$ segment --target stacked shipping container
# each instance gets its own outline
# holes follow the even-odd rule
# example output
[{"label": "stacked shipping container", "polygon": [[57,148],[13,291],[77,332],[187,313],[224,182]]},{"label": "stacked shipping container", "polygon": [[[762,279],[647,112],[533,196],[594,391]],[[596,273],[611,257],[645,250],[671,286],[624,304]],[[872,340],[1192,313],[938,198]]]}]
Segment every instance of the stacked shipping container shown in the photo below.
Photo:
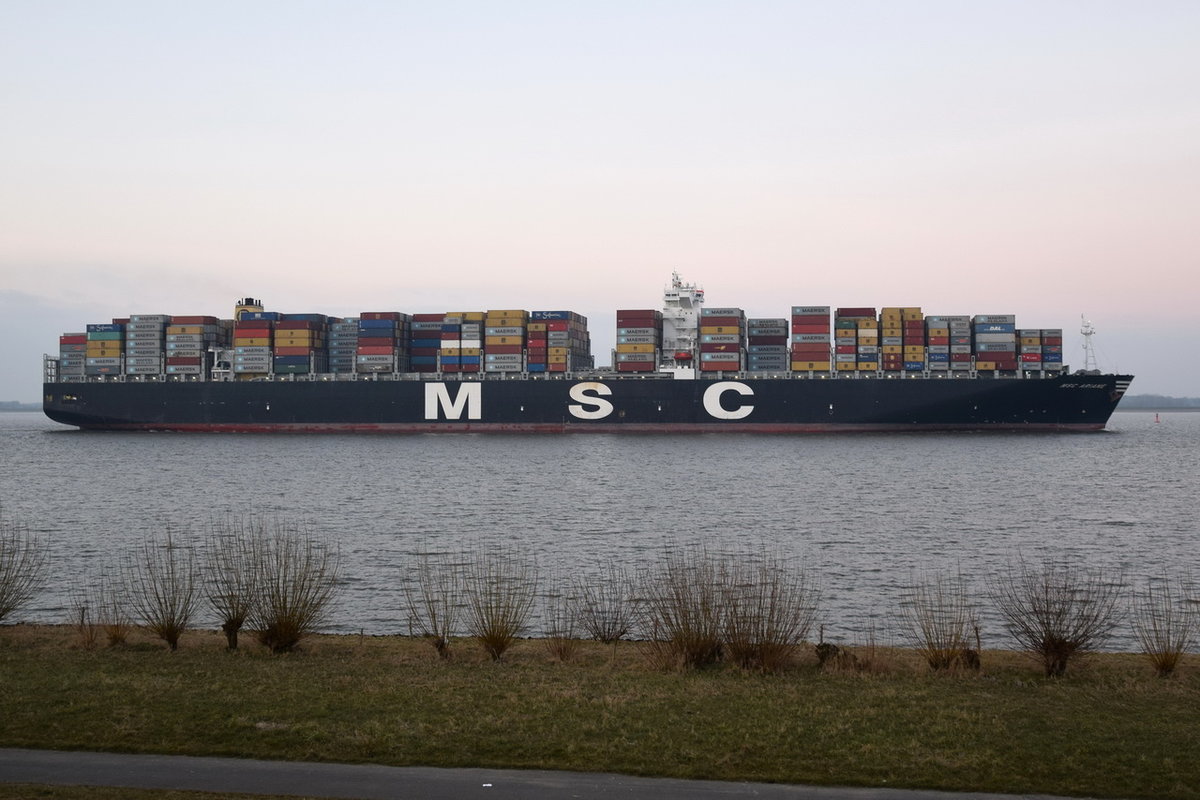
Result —
[{"label": "stacked shipping container", "polygon": [[793,371],[829,371],[831,366],[831,345],[830,306],[793,306],[791,310],[791,359],[790,366]]},{"label": "stacked shipping container", "polygon": [[879,365],[878,357],[879,339],[879,322],[874,308],[860,307],[845,307],[836,309],[834,322],[835,344],[835,370],[843,372],[877,370]]},{"label": "stacked shipping container", "polygon": [[785,318],[752,318],[747,321],[746,369],[752,372],[785,372],[789,370],[789,321]]},{"label": "stacked shipping container", "polygon": [[108,324],[88,324],[86,328],[84,353],[85,357],[84,375],[89,376],[121,374],[125,347],[124,332],[124,323],[115,321]]},{"label": "stacked shipping container", "polygon": [[616,311],[616,345],[614,363],[619,372],[652,372],[657,369],[658,355],[662,345],[662,312],[650,309],[626,309]]},{"label": "stacked shipping container", "polygon": [[591,368],[590,343],[586,318],[572,311],[533,311],[530,316],[528,328],[528,357],[527,368],[529,372],[564,372]]},{"label": "stacked shipping container", "polygon": [[356,371],[356,361],[359,333],[359,317],[352,317],[338,320],[331,320],[327,327],[327,347],[329,370],[333,373],[352,373]]},{"label": "stacked shipping container", "polygon": [[724,371],[739,371],[743,368],[747,329],[744,310],[737,308],[702,308],[700,319],[700,369],[707,372]]},{"label": "stacked shipping container", "polygon": [[165,343],[166,329],[171,320],[171,316],[160,314],[132,315],[124,326],[125,344],[125,373],[131,375],[149,375],[160,374],[164,371]]},{"label": "stacked shipping container", "polygon": [[519,373],[523,371],[529,313],[524,310],[488,310],[484,320],[484,372]]},{"label": "stacked shipping container", "polygon": [[274,348],[273,371],[277,374],[291,374],[324,373],[329,371],[327,340],[328,317],[321,314],[283,314],[274,327]]},{"label": "stacked shipping container", "polygon": [[356,350],[356,373],[386,373],[409,370],[409,315],[387,310],[386,312],[361,312],[358,322],[358,340]]},{"label": "stacked shipping container", "polygon": [[59,338],[59,352],[58,375],[65,377],[82,377],[86,376],[87,345],[88,339],[86,330],[82,332],[69,332],[62,334]]},{"label": "stacked shipping container", "polygon": [[207,365],[206,360],[209,349],[228,345],[226,329],[216,317],[201,315],[171,316],[170,324],[165,328],[165,372],[171,375],[190,375],[195,376],[204,374]]},{"label": "stacked shipping container", "polygon": [[1018,369],[1019,358],[1014,315],[976,315],[971,319],[976,369],[1010,371]]},{"label": "stacked shipping container", "polygon": [[483,359],[483,325],[485,318],[484,312],[453,312],[443,315],[441,348],[439,352],[439,368],[445,372],[477,373],[481,370]]}]

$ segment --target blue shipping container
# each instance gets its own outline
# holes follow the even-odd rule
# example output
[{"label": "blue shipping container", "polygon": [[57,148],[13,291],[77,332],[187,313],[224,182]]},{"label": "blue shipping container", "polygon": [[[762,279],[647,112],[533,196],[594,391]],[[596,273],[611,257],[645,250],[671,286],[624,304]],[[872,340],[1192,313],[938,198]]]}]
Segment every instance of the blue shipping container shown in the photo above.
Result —
[{"label": "blue shipping container", "polygon": [[1015,324],[1001,323],[992,323],[988,324],[975,324],[974,329],[975,333],[1015,333],[1016,329]]},{"label": "blue shipping container", "polygon": [[390,320],[363,319],[358,321],[358,326],[359,330],[386,329],[394,330],[396,327],[396,321]]},{"label": "blue shipping container", "polygon": [[254,311],[244,311],[239,314],[238,320],[261,320],[278,321],[282,315],[278,312]]},{"label": "blue shipping container", "polygon": [[925,366],[924,362],[917,361],[903,362],[903,369],[907,371],[919,371],[923,370]]},{"label": "blue shipping container", "polygon": [[565,311],[532,311],[529,318],[536,321],[559,320],[569,320],[571,312]]},{"label": "blue shipping container", "polygon": [[112,323],[108,324],[86,324],[86,332],[90,333],[97,332],[120,332],[124,330],[124,324],[119,324]]}]

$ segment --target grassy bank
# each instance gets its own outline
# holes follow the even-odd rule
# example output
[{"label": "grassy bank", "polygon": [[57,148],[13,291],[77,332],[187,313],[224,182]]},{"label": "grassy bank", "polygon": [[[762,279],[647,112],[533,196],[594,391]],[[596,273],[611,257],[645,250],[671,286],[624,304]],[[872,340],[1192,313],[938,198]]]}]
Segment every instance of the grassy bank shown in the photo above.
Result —
[{"label": "grassy bank", "polygon": [[686,673],[651,669],[634,644],[610,648],[586,643],[571,664],[555,663],[538,642],[521,642],[500,664],[463,642],[450,662],[439,662],[428,643],[400,638],[313,637],[300,652],[274,657],[255,645],[230,655],[217,634],[189,633],[176,653],[137,635],[121,648],[81,649],[70,628],[19,626],[0,629],[0,745],[9,746],[423,765],[589,770],[693,778],[1127,797],[1200,797],[1200,673],[1187,661],[1172,680],[1157,679],[1143,659],[1130,655],[1101,655],[1063,679],[1045,680],[1036,665],[1012,653],[984,653],[982,674],[930,675],[909,652],[884,652],[875,671],[822,671],[809,661],[779,675],[751,674],[726,667]]}]

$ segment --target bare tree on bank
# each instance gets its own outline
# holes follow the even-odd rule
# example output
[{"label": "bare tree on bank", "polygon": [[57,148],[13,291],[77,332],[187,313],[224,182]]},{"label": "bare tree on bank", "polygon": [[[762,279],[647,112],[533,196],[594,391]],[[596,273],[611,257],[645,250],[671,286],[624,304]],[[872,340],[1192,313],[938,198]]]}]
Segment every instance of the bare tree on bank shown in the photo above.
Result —
[{"label": "bare tree on bank", "polygon": [[249,618],[255,597],[255,582],[258,576],[266,523],[262,520],[237,520],[216,524],[211,527],[205,546],[205,597],[218,618],[227,641],[227,650],[238,650],[239,633]]},{"label": "bare tree on bank", "polygon": [[763,553],[742,557],[727,568],[723,585],[723,639],[727,657],[742,668],[771,672],[779,671],[793,662],[795,654],[813,626],[818,610],[819,590],[805,569],[788,564],[781,556]]},{"label": "bare tree on bank", "polygon": [[475,638],[494,661],[498,661],[525,630],[531,613],[537,590],[537,568],[532,559],[517,551],[503,548],[485,551],[481,548],[468,555],[464,569],[463,584],[467,632]]},{"label": "bare tree on bank", "polygon": [[80,584],[73,589],[70,604],[70,617],[79,634],[84,648],[90,648],[94,646],[102,631],[109,647],[114,647],[125,643],[132,625],[127,588],[122,581],[111,578],[106,572],[90,585]]},{"label": "bare tree on bank", "polygon": [[274,653],[290,652],[306,636],[314,632],[325,619],[337,591],[340,574],[340,554],[306,528],[292,523],[279,522],[270,526],[260,542],[261,550],[254,582],[254,595],[249,621],[259,641]]},{"label": "bare tree on bank", "polygon": [[548,653],[559,662],[565,663],[571,660],[579,648],[579,605],[578,598],[562,592],[562,588],[571,584],[558,574],[549,576],[547,592],[543,595],[542,612],[542,624],[544,631],[544,644]]},{"label": "bare tree on bank", "polygon": [[1096,650],[1107,640],[1120,621],[1121,581],[1102,570],[1046,562],[1035,566],[1018,559],[993,584],[993,598],[997,609],[1018,646],[1040,661],[1048,678],[1064,675],[1069,663],[1079,656]]},{"label": "bare tree on bank", "polygon": [[915,578],[913,585],[906,593],[901,602],[901,617],[910,641],[933,671],[957,668],[979,669],[978,638],[979,625],[977,612],[967,593],[966,582],[960,573],[955,575],[937,574]]},{"label": "bare tree on bank", "polygon": [[43,542],[29,531],[26,525],[6,518],[0,508],[0,622],[30,602],[45,584],[47,574],[48,558]]},{"label": "bare tree on bank", "polygon": [[179,546],[169,529],[162,540],[146,539],[139,548],[136,561],[127,578],[132,609],[145,627],[167,643],[171,651],[177,650],[179,638],[189,626],[199,601],[199,573],[194,550]]},{"label": "bare tree on bank", "polygon": [[605,644],[614,644],[627,635],[634,624],[633,581],[625,570],[610,562],[597,577],[578,577],[573,581],[571,590],[579,624],[591,638]]},{"label": "bare tree on bank", "polygon": [[638,581],[640,594],[639,619],[651,662],[660,667],[701,667],[711,665],[721,659],[724,622],[723,588],[727,577],[724,570],[704,547],[667,548],[659,563],[641,571]]},{"label": "bare tree on bank", "polygon": [[1180,577],[1165,576],[1157,579],[1147,579],[1134,597],[1132,627],[1142,651],[1150,661],[1159,677],[1167,677],[1171,675],[1187,651],[1194,643],[1200,621],[1196,608],[1188,604],[1188,588],[1192,581]]},{"label": "bare tree on bank", "polygon": [[450,658],[450,640],[457,627],[462,608],[462,566],[446,553],[426,553],[421,555],[413,582],[408,584],[404,590],[410,633],[429,639],[441,659]]}]

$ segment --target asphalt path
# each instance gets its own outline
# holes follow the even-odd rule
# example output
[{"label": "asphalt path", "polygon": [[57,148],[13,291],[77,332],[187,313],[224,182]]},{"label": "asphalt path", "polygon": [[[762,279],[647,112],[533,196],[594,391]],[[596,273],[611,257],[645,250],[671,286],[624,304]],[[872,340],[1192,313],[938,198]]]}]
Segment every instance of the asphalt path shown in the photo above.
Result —
[{"label": "asphalt path", "polygon": [[[100,786],[371,800],[427,800],[557,798],[596,800],[611,798],[650,798],[654,800],[684,800],[718,798],[762,798],[766,800],[1009,800],[1018,795],[946,792],[881,788],[821,787],[774,784],[645,778],[606,774],[531,770],[454,769],[272,761],[247,759],[11,749],[0,749],[0,783]],[[1051,799],[1046,795],[1024,795],[1019,797]]]}]

